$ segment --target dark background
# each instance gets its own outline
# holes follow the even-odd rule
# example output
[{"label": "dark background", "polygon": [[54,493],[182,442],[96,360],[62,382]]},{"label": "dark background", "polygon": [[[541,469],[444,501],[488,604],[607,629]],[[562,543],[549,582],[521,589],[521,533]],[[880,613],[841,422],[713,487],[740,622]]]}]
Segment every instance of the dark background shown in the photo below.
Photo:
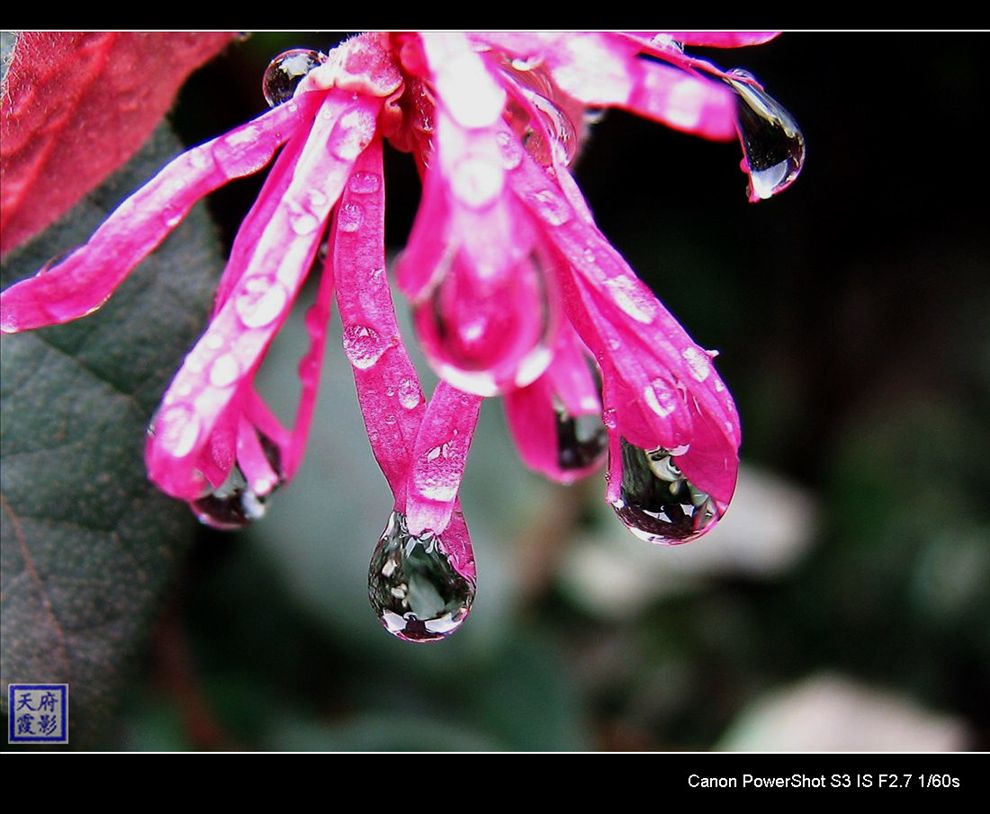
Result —
[{"label": "dark background", "polygon": [[[719,369],[736,398],[743,419],[745,482],[756,484],[723,521],[725,534],[673,552],[628,539],[603,505],[600,477],[570,491],[548,486],[522,469],[507,439],[499,406],[488,402],[466,477],[464,499],[478,551],[479,595],[471,620],[455,638],[431,648],[402,645],[380,630],[364,598],[366,561],[388,513],[388,496],[360,428],[347,368],[331,347],[327,388],[306,466],[262,523],[244,535],[201,534],[111,744],[124,748],[393,749],[990,749],[990,500],[990,361],[986,154],[988,95],[979,60],[985,34],[794,33],[762,47],[704,53],[723,67],[746,67],[793,115],[807,139],[807,167],[794,187],[767,203],[747,204],[738,144],[711,144],[613,110],[594,129],[575,172],[602,229],[701,345],[720,349]],[[258,34],[197,74],[183,90],[172,121],[189,144],[210,137],[261,112],[260,79],[268,59],[289,46],[331,47],[334,36]],[[387,166],[391,249],[401,249],[417,205],[418,183],[409,157],[392,153]],[[213,195],[211,207],[230,238],[258,186],[249,180]],[[270,374],[272,389],[291,382],[293,362]]]}]

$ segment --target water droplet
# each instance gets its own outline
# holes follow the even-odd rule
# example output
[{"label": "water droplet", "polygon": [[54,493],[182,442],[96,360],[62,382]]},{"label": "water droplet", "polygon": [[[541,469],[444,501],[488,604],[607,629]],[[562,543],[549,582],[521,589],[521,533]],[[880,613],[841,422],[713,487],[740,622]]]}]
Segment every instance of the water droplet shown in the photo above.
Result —
[{"label": "water droplet", "polygon": [[398,638],[413,642],[428,642],[441,640],[457,630],[468,616],[475,596],[475,583],[456,571],[444,550],[441,537],[428,533],[418,536],[409,533],[405,516],[398,512],[393,512],[372,557],[369,573],[369,598],[374,609],[385,628]]},{"label": "water droplet", "polygon": [[352,203],[347,203],[340,208],[337,222],[339,230],[349,233],[353,233],[359,229],[363,221],[363,211],[360,205]]},{"label": "water droplet", "polygon": [[262,85],[263,94],[270,108],[291,100],[298,85],[309,72],[323,63],[327,57],[315,50],[301,49],[291,49],[282,53],[270,62],[264,74]]},{"label": "water droplet", "polygon": [[643,324],[650,324],[655,317],[657,309],[657,301],[643,286],[632,279],[620,276],[616,276],[606,280],[606,286],[613,300],[626,315]]},{"label": "water droplet", "polygon": [[683,349],[682,356],[687,363],[693,377],[699,382],[704,382],[709,376],[711,372],[710,357],[707,353],[692,346]]},{"label": "water droplet", "polygon": [[298,213],[290,216],[290,221],[292,229],[298,236],[304,236],[312,233],[317,229],[320,224],[319,220],[311,214],[307,213]]},{"label": "water droplet", "polygon": [[351,192],[358,194],[370,194],[378,191],[380,187],[380,177],[376,174],[363,171],[359,171],[352,174],[349,180],[348,186]]},{"label": "water droplet", "polygon": [[607,448],[608,443],[606,430],[598,414],[589,414],[572,417],[565,409],[557,408],[556,415],[558,465],[563,471],[581,470],[596,465]]},{"label": "water droplet", "polygon": [[201,421],[193,408],[186,404],[179,404],[165,409],[153,424],[153,434],[160,434],[160,444],[162,448],[175,458],[182,458],[189,454],[196,446],[201,430]]},{"label": "water droplet", "polygon": [[251,489],[244,474],[239,465],[235,464],[225,482],[219,487],[198,500],[191,501],[190,505],[200,522],[213,528],[221,530],[235,530],[243,528],[262,518],[267,510],[267,503],[271,496],[283,483],[280,466],[280,453],[278,447],[268,438],[259,434],[259,438],[267,460],[279,478],[262,494]]},{"label": "water droplet", "polygon": [[360,369],[367,369],[374,366],[389,346],[388,342],[381,337],[374,329],[359,325],[351,325],[346,327],[343,333],[343,345],[345,353],[353,366]]},{"label": "water droplet", "polygon": [[651,40],[651,44],[657,48],[676,52],[677,53],[683,53],[684,49],[682,44],[673,39],[672,35],[661,32],[654,35]]},{"label": "water droplet", "polygon": [[521,163],[522,157],[522,147],[513,136],[508,133],[503,131],[496,134],[496,141],[502,154],[504,169],[513,170]]},{"label": "water droplet", "polygon": [[562,197],[550,189],[536,192],[531,196],[539,212],[545,221],[553,226],[559,226],[568,222],[571,218],[571,210]]},{"label": "water droplet", "polygon": [[169,204],[164,207],[161,214],[165,224],[169,228],[173,228],[181,222],[185,213],[183,210],[173,205]]},{"label": "water droplet", "polygon": [[683,400],[678,398],[679,394],[668,382],[661,378],[656,378],[643,391],[643,398],[648,407],[657,415],[662,418],[666,418],[677,409],[679,402]]},{"label": "water droplet", "polygon": [[615,429],[617,425],[617,419],[616,410],[613,408],[608,408],[603,411],[602,418],[603,424],[609,429]]},{"label": "water droplet", "polygon": [[637,537],[648,542],[664,545],[676,545],[695,539],[713,528],[721,516],[721,512],[709,495],[699,490],[684,477],[677,464],[677,454],[683,454],[688,450],[684,447],[673,450],[659,448],[647,451],[630,444],[623,438],[621,442],[623,470],[620,498],[612,503],[614,511],[627,528]]},{"label": "water droplet", "polygon": [[[558,104],[559,92],[548,71],[543,67],[541,58],[525,60],[501,58],[499,68],[526,101],[530,108],[517,99],[510,99],[506,106],[505,117],[525,149],[543,167],[550,167],[555,163],[567,166],[574,160],[579,145],[576,125]],[[541,121],[535,124],[530,113],[534,108]]]},{"label": "water droplet", "polygon": [[195,169],[200,170],[206,170],[211,168],[214,164],[214,160],[211,154],[206,150],[202,148],[196,148],[188,153],[189,164]]},{"label": "water droplet", "polygon": [[234,354],[226,353],[215,359],[210,368],[209,377],[210,382],[214,387],[223,388],[227,387],[237,381],[240,375],[240,366]]},{"label": "water droplet", "polygon": [[376,116],[371,112],[363,108],[357,108],[349,111],[340,116],[329,137],[327,145],[332,154],[341,160],[347,162],[353,162],[368,145],[374,136],[377,124]]},{"label": "water droplet", "polygon": [[242,323],[248,328],[260,328],[271,324],[283,311],[288,300],[288,293],[283,285],[273,276],[266,275],[252,278],[246,282],[244,292],[239,295],[235,302],[235,309]]},{"label": "water droplet", "polygon": [[406,378],[401,380],[398,386],[398,398],[401,405],[407,409],[413,409],[421,403],[422,397],[420,386],[416,381],[410,378]]},{"label": "water droplet", "polygon": [[737,119],[740,138],[745,158],[745,167],[749,177],[749,201],[755,202],[769,198],[790,186],[801,171],[805,156],[805,145],[803,135],[791,115],[783,106],[755,84],[752,76],[746,71],[736,69],[729,72],[727,82],[737,94]]}]

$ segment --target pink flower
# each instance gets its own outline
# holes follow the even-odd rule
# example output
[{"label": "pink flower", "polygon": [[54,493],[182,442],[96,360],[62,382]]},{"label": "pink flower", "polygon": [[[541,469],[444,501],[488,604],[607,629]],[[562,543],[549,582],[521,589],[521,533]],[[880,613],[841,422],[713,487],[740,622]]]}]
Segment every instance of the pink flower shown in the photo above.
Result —
[{"label": "pink flower", "polygon": [[[413,641],[440,639],[462,624],[473,600],[476,568],[457,496],[482,398],[504,394],[509,425],[525,463],[558,481],[569,482],[596,469],[608,449],[607,498],[631,532],[654,543],[681,544],[709,530],[727,509],[736,481],[741,428],[735,407],[707,352],[691,339],[600,232],[568,168],[585,136],[588,108],[620,107],[708,139],[742,139],[751,200],[768,197],[793,182],[803,159],[803,141],[791,118],[746,73],[723,71],[683,53],[682,44],[733,46],[763,42],[766,34],[370,34],[350,39],[327,56],[291,51],[274,62],[265,78],[272,109],[262,117],[181,155],[123,204],[90,239],[57,265],[3,292],[0,326],[7,333],[73,320],[98,309],[133,268],[164,239],[199,199],[219,186],[273,164],[260,195],[241,227],[219,286],[211,323],[176,375],[150,428],[146,451],[149,476],[164,492],[188,502],[203,522],[230,529],[262,515],[266,497],[292,477],[303,456],[334,294],[372,449],[395,496],[394,513],[372,559],[371,600],[388,630]],[[423,176],[423,201],[395,274],[413,306],[416,332],[441,381],[428,403],[399,333],[385,271],[382,140],[413,154]],[[329,247],[316,302],[306,317],[312,346],[298,369],[303,388],[294,427],[283,427],[254,388],[254,376],[297,295],[329,230]]]}]

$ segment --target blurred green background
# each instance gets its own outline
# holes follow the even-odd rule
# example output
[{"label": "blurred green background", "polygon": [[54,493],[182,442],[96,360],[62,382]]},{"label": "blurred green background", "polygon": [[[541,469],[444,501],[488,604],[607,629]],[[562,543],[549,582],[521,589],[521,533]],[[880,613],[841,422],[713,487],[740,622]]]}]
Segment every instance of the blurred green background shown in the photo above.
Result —
[{"label": "blurred green background", "polygon": [[[500,402],[487,401],[461,495],[478,556],[479,590],[471,619],[453,639],[430,647],[405,644],[384,633],[367,603],[367,562],[391,508],[390,495],[371,455],[335,327],[306,463],[292,484],[275,496],[266,519],[244,534],[201,531],[106,747],[128,749],[431,750],[990,749],[990,466],[990,360],[986,133],[989,102],[974,34],[789,34],[766,46],[705,54],[721,65],[750,69],[801,124],[809,148],[806,169],[792,190],[756,207],[747,203],[738,145],[707,143],[615,111],[594,127],[576,172],[601,227],[701,345],[720,349],[719,369],[737,399],[744,425],[743,466],[736,503],[714,533],[692,545],[666,551],[629,537],[604,503],[601,476],[566,490],[524,470],[509,440]],[[258,33],[197,74],[182,92],[172,122],[189,144],[217,134],[261,111],[260,79],[268,60],[286,47],[332,47],[336,36]],[[388,155],[389,236],[394,252],[404,244],[420,189],[409,157]],[[262,387],[285,412],[293,402],[303,330],[299,321],[281,336],[264,368]],[[259,186],[253,179],[218,192],[210,202],[228,241]]]}]

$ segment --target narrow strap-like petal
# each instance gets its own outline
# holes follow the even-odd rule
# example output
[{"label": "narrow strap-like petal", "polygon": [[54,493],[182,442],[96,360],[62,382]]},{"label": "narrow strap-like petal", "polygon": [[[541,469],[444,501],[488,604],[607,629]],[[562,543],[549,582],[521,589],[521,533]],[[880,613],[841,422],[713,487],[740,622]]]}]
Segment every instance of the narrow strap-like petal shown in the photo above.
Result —
[{"label": "narrow strap-like petal", "polygon": [[453,510],[479,415],[482,399],[458,390],[442,381],[436,387],[418,430],[407,486],[407,518],[410,532],[417,535],[429,530],[438,533],[447,527]]},{"label": "narrow strap-like petal", "polygon": [[338,307],[343,325],[344,350],[351,364],[359,401],[374,455],[396,498],[396,509],[405,514],[405,483],[418,427],[425,409],[425,401],[416,371],[407,353],[400,334],[385,268],[384,212],[384,181],[382,173],[382,144],[376,139],[359,158],[342,197],[335,219],[332,237],[332,252]]},{"label": "narrow strap-like petal", "polygon": [[374,136],[375,120],[380,101],[365,97],[354,98],[340,90],[328,92],[294,171],[293,180],[258,241],[233,291],[210,325],[210,329],[191,352],[169,388],[146,453],[149,475],[167,493],[187,499],[196,498],[202,487],[201,477],[191,465],[216,421],[242,383],[252,377],[275,334],[281,326],[309,270],[332,207],[340,195],[355,159]]},{"label": "narrow strap-like petal", "polygon": [[232,179],[256,172],[269,162],[277,149],[301,127],[307,124],[319,99],[316,93],[274,109],[255,120],[182,154],[127,200],[98,228],[89,241],[56,265],[7,289],[0,297],[0,330],[9,333],[72,321],[99,308],[143,258],[153,251],[188,213],[198,200]]},{"label": "narrow strap-like petal", "polygon": [[[734,488],[740,439],[738,416],[732,398],[711,364],[709,354],[694,342],[595,227],[574,211],[561,190],[528,155],[510,173],[510,186],[545,225],[547,237],[563,255],[560,278],[569,318],[599,360],[606,383],[605,408],[615,412],[615,426],[632,436],[627,439],[646,448],[691,446],[679,459],[686,476],[717,499],[728,501]],[[705,431],[694,427],[702,419]]]},{"label": "narrow strap-like petal", "polygon": [[[427,412],[419,377],[401,338],[385,270],[384,217],[384,193],[381,143],[377,138],[359,157],[336,214],[332,236],[332,250],[338,307],[342,318],[344,348],[352,367],[359,402],[373,452],[393,492],[396,510],[404,514],[414,509],[418,493],[410,505],[407,486],[422,422]],[[430,526],[435,532],[442,533],[445,551],[458,572],[472,580],[475,576],[474,558],[468,531],[456,500],[456,484],[444,523]],[[418,535],[423,529],[410,525],[410,532]]]}]

